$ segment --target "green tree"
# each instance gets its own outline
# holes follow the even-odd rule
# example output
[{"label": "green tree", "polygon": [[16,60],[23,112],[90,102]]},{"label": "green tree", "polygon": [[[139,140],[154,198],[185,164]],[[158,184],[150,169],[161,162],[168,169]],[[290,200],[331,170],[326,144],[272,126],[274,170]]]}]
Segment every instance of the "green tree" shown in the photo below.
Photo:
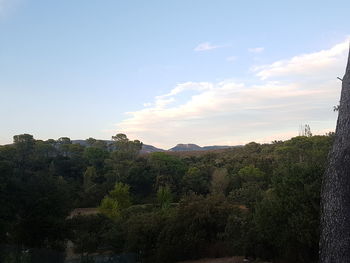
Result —
[{"label": "green tree", "polygon": [[[168,218],[168,214],[156,212],[145,212],[129,217],[126,221],[124,225],[125,233],[125,250],[129,252],[138,253],[142,258],[142,262],[151,263],[156,262],[157,248],[158,248],[157,241],[162,230],[167,223]],[[169,262],[167,256],[160,262]]]},{"label": "green tree", "polygon": [[114,174],[117,181],[124,182],[126,179],[128,173],[140,151],[142,147],[142,143],[138,140],[130,141],[125,134],[118,134],[112,137],[114,143],[110,146],[114,151],[110,154],[110,158],[105,161],[107,168],[112,172],[109,174]]},{"label": "green tree", "polygon": [[113,222],[107,218],[102,215],[98,214],[99,215],[84,215],[76,216],[67,221],[68,223],[70,231],[70,238],[74,245],[74,249],[76,253],[80,253],[82,259],[90,257],[88,256],[96,251],[101,247],[109,245],[107,234],[112,227],[113,229]]},{"label": "green tree", "polygon": [[16,150],[16,155],[17,153],[16,160],[17,164],[22,173],[24,169],[28,168],[33,151],[34,151],[35,141],[32,135],[28,134],[22,134],[20,135],[15,135],[13,138],[14,146]]},{"label": "green tree", "polygon": [[197,194],[206,194],[210,191],[209,190],[210,171],[204,171],[196,167],[190,167],[183,178],[182,185],[183,183],[183,190],[186,194],[187,193],[193,192]]},{"label": "green tree", "polygon": [[114,145],[116,149],[115,153],[118,155],[119,159],[135,159],[139,152],[142,148],[142,144],[143,143],[138,140],[130,141],[125,134],[115,134],[117,135],[111,137],[114,141]]},{"label": "green tree", "polygon": [[43,173],[37,173],[24,180],[18,181],[17,189],[15,198],[19,201],[14,203],[16,208],[16,217],[12,224],[12,228],[8,229],[8,236],[11,241],[22,246],[30,247],[59,249],[64,249],[64,242],[67,236],[67,232],[65,220],[68,215],[71,208],[67,184],[62,178],[56,178]]},{"label": "green tree", "polygon": [[157,194],[157,199],[160,206],[162,210],[166,210],[169,208],[173,198],[171,192],[170,188],[167,186],[162,186],[158,189]]},{"label": "green tree", "polygon": [[89,146],[93,146],[93,145],[97,140],[91,137],[90,137],[84,141],[86,141],[86,142]]},{"label": "green tree", "polygon": [[184,162],[180,159],[174,156],[169,155],[164,153],[153,153],[150,155],[149,162],[150,166],[155,170],[156,176],[155,188],[157,189],[161,186],[169,186],[172,192],[176,195],[180,195],[181,191],[181,182],[186,170],[186,166]]},{"label": "green tree", "polygon": [[112,219],[117,219],[122,211],[127,208],[131,205],[131,200],[129,190],[129,186],[125,184],[121,183],[117,183],[114,188],[114,189],[110,191],[108,195],[103,199],[99,208],[100,208],[101,213]]},{"label": "green tree", "polygon": [[87,192],[93,187],[95,186],[94,180],[96,180],[97,176],[96,170],[95,168],[90,166],[89,168],[88,166],[84,174],[84,181],[83,183],[84,191]]},{"label": "green tree", "polygon": [[155,185],[156,173],[152,168],[145,158],[139,158],[133,162],[130,167],[122,183],[128,184],[130,187],[130,191],[136,202],[142,203],[151,201],[151,197],[153,193],[153,186]]},{"label": "green tree", "polygon": [[218,169],[214,170],[212,177],[211,184],[211,192],[215,194],[225,194],[226,192],[226,190],[229,184],[229,179],[227,171],[225,168],[220,168],[222,169]]},{"label": "green tree", "polygon": [[250,208],[253,208],[257,202],[258,202],[262,199],[264,191],[266,190],[268,184],[266,175],[259,169],[251,165],[241,168],[238,173],[238,174],[233,176],[231,180],[232,185],[234,186],[233,190],[229,193],[229,198],[236,203],[245,205]]},{"label": "green tree", "polygon": [[287,262],[317,262],[318,256],[319,224],[319,209],[321,176],[324,170],[319,168],[301,164],[296,164],[279,170],[273,178],[272,188],[266,192],[264,199],[257,206],[254,215],[254,219],[256,230],[259,245],[255,247],[261,247],[260,253],[266,253],[270,257],[283,259]]},{"label": "green tree", "polygon": [[93,146],[91,147],[86,147],[84,150],[83,155],[87,160],[89,164],[90,165],[95,167],[96,169],[101,170],[104,168],[104,162],[105,160],[109,155],[108,151],[105,149]]},{"label": "green tree", "polygon": [[209,196],[206,198],[199,196],[192,195],[185,198],[181,201],[174,215],[170,217],[163,229],[158,238],[157,262],[175,262],[183,260],[187,260],[208,257],[218,257],[228,255],[232,245],[224,241],[225,230],[229,216],[237,210],[222,196]]}]

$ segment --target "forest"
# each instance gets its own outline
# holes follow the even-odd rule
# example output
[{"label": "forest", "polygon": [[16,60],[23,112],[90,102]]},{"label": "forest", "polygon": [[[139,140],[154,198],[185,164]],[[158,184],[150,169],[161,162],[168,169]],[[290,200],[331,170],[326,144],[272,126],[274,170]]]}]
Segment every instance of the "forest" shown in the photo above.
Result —
[{"label": "forest", "polygon": [[[210,151],[178,153],[158,152],[147,154],[140,154],[142,142],[128,139],[123,133],[112,136],[113,144],[92,138],[86,139],[86,146],[74,143],[66,136],[56,140],[36,140],[29,134],[14,135],[12,144],[0,146],[0,262],[65,262],[67,243],[72,243],[74,253],[79,256],[79,262],[94,262],[94,256],[99,254],[134,255],[138,262],[176,262],[184,260],[230,256],[243,256],[257,262],[261,261],[290,263],[317,262],[319,245],[320,189],[329,151],[334,139],[334,133],[319,136],[298,136],[285,141],[274,141],[268,144],[249,143],[241,147],[230,148],[219,151]],[[77,208],[95,208],[92,214],[71,215]]]}]

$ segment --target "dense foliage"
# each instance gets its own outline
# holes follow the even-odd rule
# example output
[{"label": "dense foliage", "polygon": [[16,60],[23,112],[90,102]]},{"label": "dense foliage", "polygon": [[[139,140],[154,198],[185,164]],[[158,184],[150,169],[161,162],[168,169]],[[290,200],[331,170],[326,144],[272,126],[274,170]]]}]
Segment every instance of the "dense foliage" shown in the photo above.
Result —
[{"label": "dense foliage", "polygon": [[[90,138],[83,144],[74,143],[68,138],[64,137],[57,140],[35,140],[30,134],[14,135],[14,144],[0,146],[0,237],[1,244],[15,246],[20,252],[27,248],[42,248],[63,251],[69,239],[74,242],[75,252],[85,256],[95,252],[110,251],[117,253],[136,253],[145,262],[175,262],[180,260],[233,255],[242,255],[268,260],[283,262],[317,262],[319,231],[319,200],[321,180],[332,139],[332,134],[324,136],[300,136],[284,142],[276,141],[270,144],[250,143],[242,147],[236,147],[217,152],[203,152],[197,155],[164,153],[138,154],[143,144],[138,141],[131,141],[123,134],[114,135],[112,144]],[[99,214],[69,217],[70,212],[75,208],[98,207]],[[6,260],[4,256],[0,256],[0,260]]]}]

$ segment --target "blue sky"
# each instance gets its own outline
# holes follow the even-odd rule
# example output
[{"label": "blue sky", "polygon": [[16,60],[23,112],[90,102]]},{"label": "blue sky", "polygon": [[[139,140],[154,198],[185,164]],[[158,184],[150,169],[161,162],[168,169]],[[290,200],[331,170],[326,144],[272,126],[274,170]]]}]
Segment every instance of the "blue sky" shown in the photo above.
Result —
[{"label": "blue sky", "polygon": [[31,133],[38,139],[58,138],[65,135],[73,139],[84,139],[90,137],[108,139],[116,133],[123,132],[133,139],[139,139],[145,143],[167,148],[177,143],[196,143],[201,145],[224,144],[235,145],[251,141],[266,142],[276,139],[286,139],[296,135],[300,124],[309,124],[313,132],[321,134],[335,129],[336,114],[331,109],[339,100],[340,83],[335,78],[343,75],[348,47],[350,1],[235,1],[229,0],[123,1],[63,0],[59,1],[29,0],[0,0],[0,144],[10,143],[14,134]]}]

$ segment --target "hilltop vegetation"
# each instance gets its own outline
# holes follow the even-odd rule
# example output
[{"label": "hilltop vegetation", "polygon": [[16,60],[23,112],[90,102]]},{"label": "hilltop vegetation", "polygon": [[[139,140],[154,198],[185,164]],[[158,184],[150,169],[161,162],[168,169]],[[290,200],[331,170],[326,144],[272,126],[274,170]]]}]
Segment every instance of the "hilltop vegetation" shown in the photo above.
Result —
[{"label": "hilltop vegetation", "polygon": [[[146,262],[170,262],[207,257],[232,256],[246,256],[282,262],[317,262],[319,233],[319,202],[321,177],[324,172],[328,152],[333,139],[332,134],[321,136],[299,136],[286,141],[276,141],[270,144],[250,143],[242,147],[223,149],[218,152],[208,152],[197,155],[173,155],[163,152],[139,155],[142,145],[140,141],[130,141],[123,133],[113,137],[114,148],[108,147],[106,142],[90,138],[86,140],[86,145],[72,143],[69,138],[41,141],[28,134],[14,136],[14,144],[0,147],[0,239],[3,244],[14,245],[19,248],[42,248],[64,250],[68,239],[74,242],[76,252],[84,255],[104,251],[136,253]],[[72,210],[79,207],[99,207],[100,214],[67,218]],[[9,255],[0,252],[3,261]]]}]

